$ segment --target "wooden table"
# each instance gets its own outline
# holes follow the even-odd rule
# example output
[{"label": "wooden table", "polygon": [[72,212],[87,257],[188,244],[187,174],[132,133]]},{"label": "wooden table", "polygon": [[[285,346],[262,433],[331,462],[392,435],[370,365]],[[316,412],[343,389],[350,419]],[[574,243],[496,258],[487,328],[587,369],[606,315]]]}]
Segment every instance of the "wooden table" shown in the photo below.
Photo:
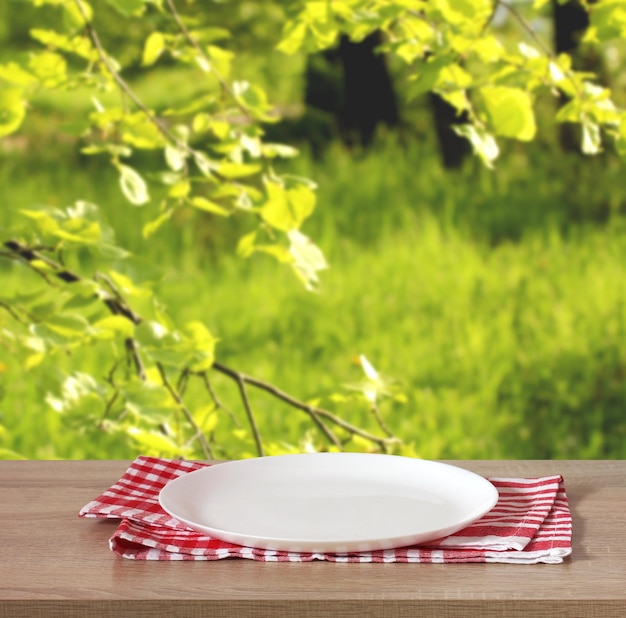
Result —
[{"label": "wooden table", "polygon": [[439,618],[513,616],[626,618],[626,461],[482,461],[450,462],[486,476],[538,476],[563,473],[574,519],[574,554],[561,565],[438,564],[410,564],[258,563],[247,560],[223,560],[215,562],[136,562],[118,558],[109,551],[107,541],[117,525],[112,521],[78,519],[78,510],[121,476],[129,462],[115,461],[0,461],[0,617],[156,617],[161,616],[306,617],[335,615],[345,617],[435,616]]}]

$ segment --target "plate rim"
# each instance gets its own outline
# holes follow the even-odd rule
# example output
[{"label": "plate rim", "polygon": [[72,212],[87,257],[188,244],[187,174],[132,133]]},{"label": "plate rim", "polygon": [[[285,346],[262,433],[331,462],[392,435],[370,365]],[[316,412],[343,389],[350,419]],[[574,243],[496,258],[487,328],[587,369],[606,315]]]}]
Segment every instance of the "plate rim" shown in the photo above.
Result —
[{"label": "plate rim", "polygon": [[[454,533],[470,525],[485,515],[497,504],[499,493],[495,486],[484,476],[462,467],[441,461],[379,453],[336,452],[286,454],[216,462],[177,477],[166,483],[159,492],[158,501],[161,508],[171,517],[195,531],[223,541],[245,547],[256,549],[310,553],[342,553],[380,550],[411,546],[436,540]],[[345,541],[266,536],[239,532],[216,527],[196,522],[176,514],[176,509],[167,505],[167,494],[175,483],[185,483],[193,475],[211,475],[210,471],[223,466],[245,467],[269,460],[283,460],[294,457],[314,459],[334,457],[339,459],[360,458],[380,458],[401,460],[410,465],[424,466],[466,477],[474,482],[482,484],[486,492],[491,492],[491,499],[487,500],[470,514],[450,525],[441,528],[416,531],[413,537],[428,535],[427,539],[412,543],[406,543],[407,535],[397,536],[388,536],[383,539],[369,537]]]}]

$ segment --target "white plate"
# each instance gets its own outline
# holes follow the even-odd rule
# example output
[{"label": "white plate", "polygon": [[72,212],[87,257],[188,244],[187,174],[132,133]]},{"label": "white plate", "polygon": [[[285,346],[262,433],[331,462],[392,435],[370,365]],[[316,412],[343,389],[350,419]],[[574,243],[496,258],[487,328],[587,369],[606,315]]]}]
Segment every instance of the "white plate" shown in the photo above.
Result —
[{"label": "white plate", "polygon": [[389,455],[349,453],[317,453],[279,456],[233,461],[200,469],[171,481],[160,491],[159,502],[165,511],[188,527],[218,539],[250,547],[301,552],[339,552],[362,551],[408,546],[446,536],[477,520],[496,504],[499,495],[492,484],[482,477],[457,467],[435,462]]}]

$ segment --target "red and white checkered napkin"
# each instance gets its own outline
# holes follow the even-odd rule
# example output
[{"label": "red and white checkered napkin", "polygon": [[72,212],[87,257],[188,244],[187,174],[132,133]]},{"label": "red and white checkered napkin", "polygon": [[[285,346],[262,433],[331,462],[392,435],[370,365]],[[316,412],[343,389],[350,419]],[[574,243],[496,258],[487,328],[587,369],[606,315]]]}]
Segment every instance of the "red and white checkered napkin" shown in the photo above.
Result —
[{"label": "red and white checkered napkin", "polygon": [[122,519],[121,523],[109,542],[112,551],[125,558],[140,560],[215,560],[223,558],[246,558],[261,561],[305,562],[315,560],[342,562],[427,562],[432,563],[487,562],[527,564],[542,563],[558,563],[571,554],[572,521],[562,477],[554,476],[521,479],[503,478],[489,479],[498,490],[500,497],[495,507],[479,521],[452,535],[426,545],[368,552],[340,554],[304,553],[257,549],[230,544],[190,530],[162,510],[158,502],[159,492],[167,482],[207,464],[139,456],[131,465],[119,481],[80,510],[79,516]]}]

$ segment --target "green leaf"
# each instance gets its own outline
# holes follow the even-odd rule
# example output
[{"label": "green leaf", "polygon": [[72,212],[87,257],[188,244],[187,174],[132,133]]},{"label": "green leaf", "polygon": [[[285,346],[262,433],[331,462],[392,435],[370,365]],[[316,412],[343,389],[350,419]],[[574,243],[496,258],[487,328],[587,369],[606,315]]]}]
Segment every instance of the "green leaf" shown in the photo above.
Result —
[{"label": "green leaf", "polygon": [[5,297],[1,299],[10,305],[22,305],[28,308],[31,313],[36,306],[43,303],[47,303],[51,300],[56,300],[57,295],[53,293],[51,289],[47,288],[43,288],[33,292],[29,291],[24,293],[17,293],[10,297]]},{"label": "green leaf", "polygon": [[10,62],[0,66],[0,80],[7,82],[16,86],[25,86],[32,85],[36,80],[32,74],[31,74],[14,62]]},{"label": "green leaf", "polygon": [[531,97],[528,93],[518,88],[498,87],[485,87],[480,90],[489,121],[494,132],[499,135],[524,141],[530,141],[535,137],[536,127]]},{"label": "green leaf", "polygon": [[298,155],[298,150],[291,146],[281,144],[269,143],[263,143],[261,146],[261,150],[263,155],[268,158],[273,158],[277,157],[284,158],[290,158]]},{"label": "green leaf", "polygon": [[45,326],[52,331],[65,338],[70,339],[82,338],[91,331],[89,323],[82,315],[76,314],[66,314],[54,316],[46,321]]},{"label": "green leaf", "polygon": [[595,155],[601,152],[601,146],[602,142],[600,128],[597,124],[585,118],[582,123],[582,136],[581,149],[584,154],[591,155]]},{"label": "green leaf", "polygon": [[120,174],[120,184],[122,191],[127,199],[134,205],[142,205],[146,203],[150,200],[146,183],[138,172],[129,166],[118,163],[116,166]]},{"label": "green leaf", "polygon": [[[324,1],[313,1],[306,4],[307,19],[310,32],[313,38],[313,44],[319,51],[335,45],[339,33],[339,29],[331,14],[331,3]],[[360,37],[363,37],[371,30],[371,25],[366,24],[363,32]],[[358,40],[359,36],[355,37],[355,33],[351,34]]]},{"label": "green leaf", "polygon": [[208,434],[216,428],[219,418],[216,408],[214,404],[206,404],[193,411],[192,415],[196,424],[204,434]]},{"label": "green leaf", "polygon": [[252,202],[262,202],[264,194],[256,188],[249,185],[245,185],[238,183],[223,183],[210,192],[211,199],[225,199],[234,200],[237,207],[243,210],[250,210],[252,207]]},{"label": "green leaf", "polygon": [[392,45],[391,48],[394,54],[403,60],[406,64],[411,65],[418,58],[422,58],[428,52],[426,45],[420,41],[415,39],[407,41],[403,40]]},{"label": "green leaf", "polygon": [[[165,143],[163,136],[156,125],[144,114],[140,112],[132,114],[126,114],[122,111],[122,116],[120,120],[120,128],[123,141],[137,148],[152,150],[163,147]],[[111,112],[116,115],[121,111],[114,108]]]},{"label": "green leaf", "polygon": [[210,44],[206,49],[206,52],[209,59],[208,71],[215,72],[221,79],[226,79],[230,76],[231,66],[234,56],[232,52]]},{"label": "green leaf", "polygon": [[131,277],[123,273],[113,270],[108,272],[109,279],[111,279],[122,295],[139,299],[142,298],[149,298],[152,294],[151,290],[141,285],[136,285]]},{"label": "green leaf", "polygon": [[29,61],[29,67],[46,88],[53,88],[66,81],[67,77],[67,63],[64,57],[54,52],[45,51],[41,53],[32,55]]},{"label": "green leaf", "polygon": [[65,2],[62,4],[63,10],[63,20],[66,27],[70,30],[77,30],[85,27],[85,23],[91,22],[93,15],[93,10],[89,3],[84,0],[74,0],[71,2]]},{"label": "green leaf", "polygon": [[91,61],[96,61],[98,56],[89,39],[85,36],[80,35],[70,36],[61,34],[53,30],[35,29],[30,29],[30,36],[44,45],[53,49],[60,49],[77,55]]},{"label": "green leaf", "polygon": [[397,41],[390,43],[390,50],[408,64],[412,64],[417,58],[423,58],[430,49],[434,41],[435,33],[435,29],[432,24],[419,15],[404,14],[398,23],[398,30],[400,34]]},{"label": "green leaf", "polygon": [[328,268],[328,265],[321,250],[306,236],[296,230],[292,230],[288,235],[290,243],[289,252],[293,259],[292,267],[297,276],[304,283],[307,290],[312,291],[318,288],[319,283],[318,272]]},{"label": "green leaf", "polygon": [[142,234],[143,238],[148,238],[154,234],[166,221],[170,219],[173,213],[173,209],[169,209],[164,212],[156,219],[145,224],[142,228]]},{"label": "green leaf", "polygon": [[114,338],[116,336],[120,336],[126,338],[133,337],[135,326],[132,321],[125,317],[120,315],[112,315],[101,319],[93,324],[92,326],[96,331],[96,337],[104,339]]},{"label": "green leaf", "polygon": [[300,21],[288,21],[284,27],[283,36],[276,49],[288,55],[292,55],[299,51],[303,45],[307,34],[307,25]]},{"label": "green leaf", "polygon": [[259,120],[266,121],[271,121],[275,119],[268,114],[271,109],[265,91],[259,87],[243,81],[233,83],[233,91],[238,102],[247,109],[250,114]]},{"label": "green leaf", "polygon": [[137,16],[142,15],[145,9],[146,0],[106,0],[106,2],[122,15],[126,17]]},{"label": "green leaf", "polygon": [[618,38],[624,38],[626,35],[626,0],[603,0],[600,2],[590,4],[590,26],[584,37],[585,41],[593,42],[598,41],[603,42]]},{"label": "green leaf", "polygon": [[9,87],[11,88],[0,88],[0,137],[8,135],[16,131],[20,126],[25,116],[25,107],[24,103],[23,90],[19,88]]},{"label": "green leaf", "polygon": [[[89,245],[97,243],[101,237],[101,232],[100,225],[95,222],[87,222],[83,220],[74,220],[75,225],[73,226],[75,231],[69,231],[60,227],[55,230],[53,235],[61,239],[72,243]],[[65,228],[71,226],[72,221],[65,223]]]},{"label": "green leaf", "polygon": [[142,66],[151,66],[157,61],[165,49],[165,39],[162,33],[155,31],[149,35],[145,42],[142,57]]},{"label": "green leaf", "polygon": [[145,350],[149,359],[156,363],[157,362],[167,367],[178,369],[185,367],[189,364],[191,358],[191,354],[188,348],[180,341],[174,341],[169,338],[170,344],[163,343],[162,345],[149,348]]},{"label": "green leaf", "polygon": [[151,417],[157,420],[167,419],[172,411],[178,406],[165,386],[148,381],[134,380],[123,385],[120,389],[121,394],[125,400],[126,406],[130,411],[140,417],[145,416]]},{"label": "green leaf", "polygon": [[93,303],[100,302],[101,290],[100,286],[94,281],[87,279],[73,282],[71,286],[67,286],[66,290],[69,296],[67,301],[63,305],[63,310],[83,308],[93,304]]},{"label": "green leaf", "polygon": [[437,82],[434,90],[449,103],[459,112],[470,108],[466,90],[472,85],[472,77],[463,67],[456,63],[451,63],[442,67],[437,76]]},{"label": "green leaf", "polygon": [[289,189],[277,182],[267,180],[265,184],[267,199],[260,211],[261,216],[265,222],[277,229],[287,232],[299,228],[303,222],[314,210],[316,197],[312,189],[305,185],[297,185]]},{"label": "green leaf", "polygon": [[62,384],[60,396],[56,397],[51,393],[47,394],[45,400],[54,410],[60,413],[70,413],[81,418],[82,423],[88,422],[92,419],[101,416],[107,394],[107,389],[96,381],[89,373],[75,372],[66,378]]},{"label": "green leaf", "polygon": [[159,322],[153,321],[148,321],[142,323],[136,327],[135,333],[136,339],[142,347],[142,350],[148,358],[155,362],[159,362],[166,366],[173,367],[180,369],[188,365],[191,361],[194,353],[189,344],[181,334],[177,332],[172,332]]},{"label": "green leaf", "polygon": [[192,198],[190,202],[192,206],[201,210],[222,216],[228,217],[232,212],[218,204],[203,197],[198,196]]},{"label": "green leaf", "polygon": [[59,314],[50,316],[44,323],[31,326],[31,333],[43,339],[53,345],[67,345],[80,343],[83,340],[91,335],[92,331],[88,321],[82,315],[76,314]]},{"label": "green leaf", "polygon": [[262,169],[261,165],[254,163],[236,163],[227,161],[217,164],[216,171],[222,176],[228,179],[232,179],[249,176],[257,173]]},{"label": "green leaf", "polygon": [[484,129],[469,124],[463,125],[453,125],[452,127],[455,132],[460,135],[467,138],[470,142],[474,151],[488,168],[493,168],[493,162],[499,155],[499,149],[493,136]]},{"label": "green leaf", "polygon": [[449,10],[460,15],[466,19],[470,19],[475,18],[476,4],[469,0],[447,0],[447,2],[440,2],[439,5],[447,4]]},{"label": "green leaf", "polygon": [[264,253],[273,257],[279,262],[285,264],[291,264],[293,261],[293,257],[287,247],[277,244],[258,244],[253,247],[253,251],[256,252]]},{"label": "green leaf", "polygon": [[206,177],[211,177],[213,172],[218,166],[212,161],[211,161],[207,155],[199,151],[194,151],[193,156],[194,162],[199,170]]},{"label": "green leaf", "polygon": [[196,321],[186,324],[183,332],[170,332],[163,329],[159,332],[154,331],[155,323],[141,326],[137,328],[137,338],[147,356],[155,362],[159,362],[166,366],[175,367],[178,371],[183,367],[188,367],[193,371],[203,371],[210,368],[214,360],[214,352],[216,340],[202,323]]},{"label": "green leaf", "polygon": [[241,237],[238,242],[237,249],[237,254],[242,257],[248,257],[254,252],[255,248],[255,243],[257,236],[258,232],[255,230]]},{"label": "green leaf", "polygon": [[163,323],[153,320],[146,320],[137,326],[135,334],[136,338],[141,345],[147,347],[156,346],[160,345],[171,336],[169,331]]},{"label": "green leaf", "polygon": [[167,144],[165,148],[165,157],[168,167],[172,170],[177,172],[184,169],[187,155],[187,152],[181,148],[174,146],[171,144]]},{"label": "green leaf", "polygon": [[219,120],[211,119],[209,128],[214,135],[220,140],[224,141],[229,137],[231,128],[229,122],[223,120]]},{"label": "green leaf", "polygon": [[204,133],[210,129],[211,123],[211,117],[208,113],[204,112],[200,112],[193,117],[192,124],[192,128],[195,133],[200,134]]},{"label": "green leaf", "polygon": [[185,455],[189,449],[179,445],[169,437],[155,430],[148,430],[132,426],[125,431],[135,442],[142,452],[150,455],[157,456],[180,457]]},{"label": "green leaf", "polygon": [[43,352],[39,353],[34,353],[27,356],[24,360],[23,364],[23,368],[27,371],[41,364],[45,358],[46,354]]},{"label": "green leaf", "polygon": [[472,45],[470,49],[472,53],[476,54],[481,62],[488,63],[496,62],[501,59],[505,52],[504,46],[502,44],[496,37],[486,34],[481,38],[472,40]]},{"label": "green leaf", "polygon": [[218,27],[204,27],[206,28],[195,29],[190,33],[197,41],[205,43],[211,43],[220,40],[228,39],[232,37],[232,35],[230,31],[224,28]]},{"label": "green leaf", "polygon": [[436,7],[440,12],[444,20],[454,25],[460,25],[465,29],[470,31],[475,30],[480,31],[493,10],[492,4],[491,0],[436,0]]},{"label": "green leaf", "polygon": [[191,190],[191,184],[188,180],[184,179],[171,186],[168,192],[168,196],[176,199],[180,198],[184,198],[188,196]]},{"label": "green leaf", "polygon": [[20,210],[22,214],[33,220],[42,234],[51,236],[73,244],[84,245],[95,245],[99,246],[114,243],[114,235],[112,229],[101,222],[97,206],[84,201],[78,201],[64,210],[49,208],[44,208],[37,210]]},{"label": "green leaf", "polygon": [[199,321],[191,321],[185,325],[184,332],[187,336],[192,357],[189,366],[192,371],[197,372],[201,372],[210,369],[214,361],[214,357],[215,345],[217,341],[203,323]]},{"label": "green leaf", "polygon": [[451,61],[441,55],[431,56],[426,62],[419,63],[416,73],[409,77],[408,91],[407,93],[410,100],[418,96],[434,89],[440,77],[441,72]]}]

